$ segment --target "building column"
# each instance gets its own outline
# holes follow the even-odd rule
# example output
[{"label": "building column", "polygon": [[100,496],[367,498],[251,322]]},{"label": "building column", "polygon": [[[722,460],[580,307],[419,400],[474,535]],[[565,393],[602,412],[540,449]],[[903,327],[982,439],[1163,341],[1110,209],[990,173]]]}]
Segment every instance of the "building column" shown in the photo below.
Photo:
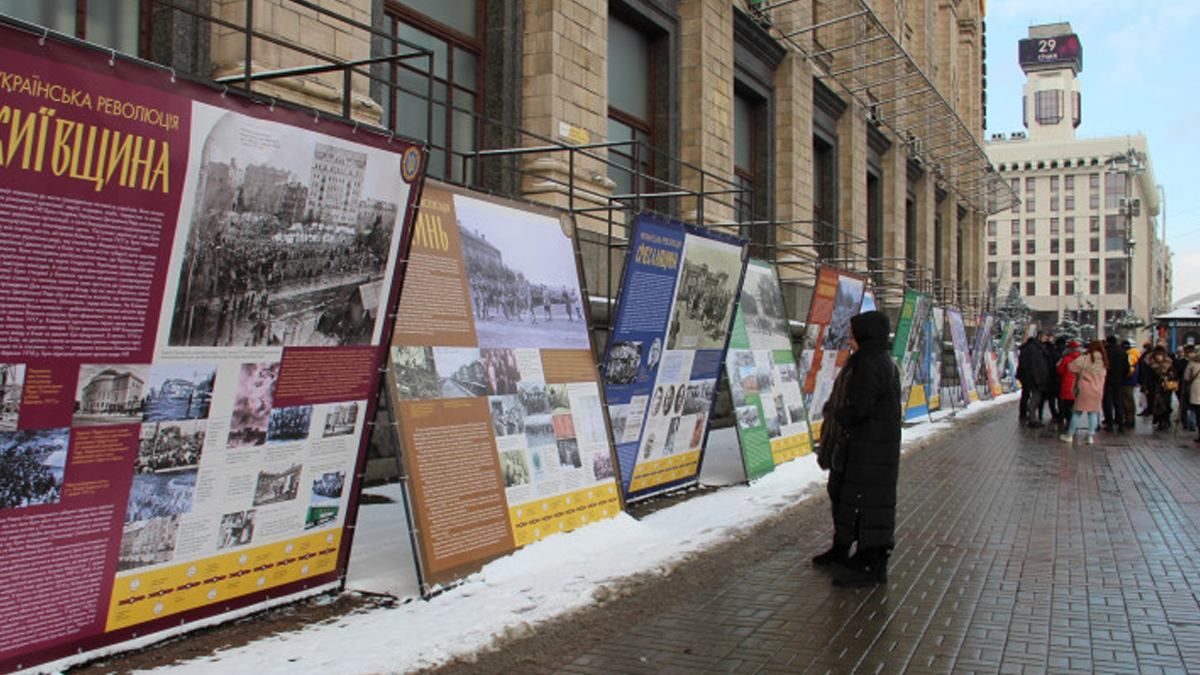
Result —
[{"label": "building column", "polygon": [[[726,0],[680,0],[678,7],[680,18],[682,56],[681,61],[681,104],[680,119],[682,160],[728,182],[719,185],[708,176],[703,183],[697,171],[684,167],[680,180],[684,188],[696,191],[732,188],[734,175],[733,144],[734,127],[733,112],[734,74],[733,5]],[[732,195],[724,194],[704,201],[703,208],[703,222],[731,222],[735,213],[729,205]],[[685,221],[697,222],[701,221],[697,203],[683,204],[681,215]]]},{"label": "building column", "polygon": [[842,246],[838,248],[839,266],[847,268],[861,266],[866,268],[867,204],[867,187],[866,183],[868,139],[865,112],[857,102],[852,101],[838,121],[838,218],[840,231],[851,235],[841,237]]}]

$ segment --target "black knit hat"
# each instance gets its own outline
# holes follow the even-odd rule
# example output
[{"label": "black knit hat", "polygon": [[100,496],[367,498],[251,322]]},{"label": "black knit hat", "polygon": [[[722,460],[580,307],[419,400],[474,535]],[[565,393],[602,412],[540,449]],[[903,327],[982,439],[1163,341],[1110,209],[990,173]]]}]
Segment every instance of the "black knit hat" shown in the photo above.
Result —
[{"label": "black knit hat", "polygon": [[878,311],[871,311],[851,317],[851,332],[855,339],[860,345],[869,342],[875,341],[886,342],[890,332],[890,323],[886,315]]}]

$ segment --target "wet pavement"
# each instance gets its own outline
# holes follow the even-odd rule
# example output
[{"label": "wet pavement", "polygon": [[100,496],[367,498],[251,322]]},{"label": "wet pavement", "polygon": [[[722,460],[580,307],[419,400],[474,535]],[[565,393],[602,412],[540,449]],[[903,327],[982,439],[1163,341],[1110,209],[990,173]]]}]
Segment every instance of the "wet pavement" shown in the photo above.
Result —
[{"label": "wet pavement", "polygon": [[691,673],[707,671],[750,673],[1091,673],[1163,673],[1200,671],[1200,447],[1192,444],[1193,433],[1152,433],[1147,425],[1130,435],[1098,434],[1096,446],[1061,443],[1051,430],[1019,429],[1014,404],[906,456],[902,464],[896,549],[889,568],[889,584],[869,589],[832,588],[829,572],[813,568],[808,559],[828,546],[831,531],[827,500],[823,497],[796,506],[790,523],[800,535],[724,577],[707,581],[706,592],[687,591],[591,644],[585,638],[550,669],[543,658],[535,669],[568,673]]}]

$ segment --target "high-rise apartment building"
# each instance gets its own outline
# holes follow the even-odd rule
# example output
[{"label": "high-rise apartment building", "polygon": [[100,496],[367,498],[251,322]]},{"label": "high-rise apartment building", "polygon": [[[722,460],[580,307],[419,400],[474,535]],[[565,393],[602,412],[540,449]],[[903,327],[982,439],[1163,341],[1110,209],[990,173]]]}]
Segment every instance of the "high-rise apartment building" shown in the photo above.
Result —
[{"label": "high-rise apartment building", "polygon": [[1023,100],[1025,132],[994,135],[987,144],[988,156],[1022,201],[988,218],[985,239],[986,276],[993,291],[1002,298],[1015,285],[1042,325],[1055,325],[1066,315],[1103,332],[1129,311],[1146,321],[1152,313],[1169,306],[1171,278],[1169,254],[1156,229],[1161,205],[1146,139],[1142,134],[1100,138],[1078,138],[1075,133],[1085,119],[1081,86],[1077,77],[1083,66],[1081,42],[1067,22],[1030,27],[1027,39],[1020,40],[1019,57],[1026,76]]}]

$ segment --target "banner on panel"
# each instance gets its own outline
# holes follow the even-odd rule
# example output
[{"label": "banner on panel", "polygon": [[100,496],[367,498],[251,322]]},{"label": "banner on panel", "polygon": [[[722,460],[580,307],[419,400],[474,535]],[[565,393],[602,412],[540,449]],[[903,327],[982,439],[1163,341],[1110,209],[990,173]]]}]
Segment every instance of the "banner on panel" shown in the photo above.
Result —
[{"label": "banner on panel", "polygon": [[[913,408],[928,412],[927,400],[924,394],[924,385],[920,383],[925,355],[921,350],[923,336],[928,324],[932,302],[930,296],[906,289],[897,323],[892,346],[892,355],[900,369],[901,377],[902,401],[906,401],[906,417]],[[913,392],[917,389],[923,390],[914,401]]]},{"label": "banner on panel", "polygon": [[943,349],[945,322],[945,308],[935,306],[931,308],[929,326],[927,330],[928,340],[927,345],[929,362],[927,386],[926,387],[929,412],[941,409],[941,401],[943,366]]},{"label": "banner on panel", "polygon": [[955,363],[959,377],[961,402],[966,406],[973,402],[978,400],[978,392],[976,391],[974,375],[971,364],[965,325],[960,311],[947,308],[946,312],[955,358]]},{"label": "banner on panel", "polygon": [[633,223],[620,294],[605,361],[606,390],[622,488],[627,499],[634,500],[696,482],[710,414],[734,316],[746,263],[744,242],[726,235],[641,213]]},{"label": "banner on panel", "polygon": [[765,261],[751,259],[748,263],[725,363],[737,422],[737,431],[747,478],[753,480],[774,470],[775,466],[811,451],[811,442],[795,358],[792,349],[786,309],[776,269]]},{"label": "banner on panel", "polygon": [[[994,327],[995,315],[986,312],[980,314],[978,321],[971,352],[972,372],[975,377],[980,394],[990,398],[995,397],[992,374],[995,368],[992,334]],[[988,361],[991,354],[992,360]],[[998,384],[998,378],[994,379]]]},{"label": "banner on panel", "polygon": [[859,313],[865,291],[865,279],[828,266],[820,266],[807,321],[801,358],[800,369],[813,437],[819,437],[824,405],[831,393],[833,382],[849,355],[850,319]]},{"label": "banner on panel", "polygon": [[430,182],[421,196],[391,350],[392,398],[404,450],[402,454],[416,529],[415,545],[424,591],[479,569],[484,562],[547,536],[617,515],[620,510],[609,431],[603,407],[571,221],[552,211],[486,198]]},{"label": "banner on panel", "polygon": [[417,146],[297,112],[221,94],[162,72],[0,27],[7,91],[0,112],[0,286],[0,369],[5,373],[0,420],[0,575],[6,582],[0,605],[0,671],[44,662],[252,604],[337,584],[347,560],[366,425],[374,406],[405,227],[423,170],[424,154]]},{"label": "banner on panel", "polygon": [[1015,336],[1013,320],[1003,320],[998,354],[999,360],[998,371],[1003,392],[1013,392],[1016,388],[1014,381],[1016,361],[1013,357],[1013,341]]}]

